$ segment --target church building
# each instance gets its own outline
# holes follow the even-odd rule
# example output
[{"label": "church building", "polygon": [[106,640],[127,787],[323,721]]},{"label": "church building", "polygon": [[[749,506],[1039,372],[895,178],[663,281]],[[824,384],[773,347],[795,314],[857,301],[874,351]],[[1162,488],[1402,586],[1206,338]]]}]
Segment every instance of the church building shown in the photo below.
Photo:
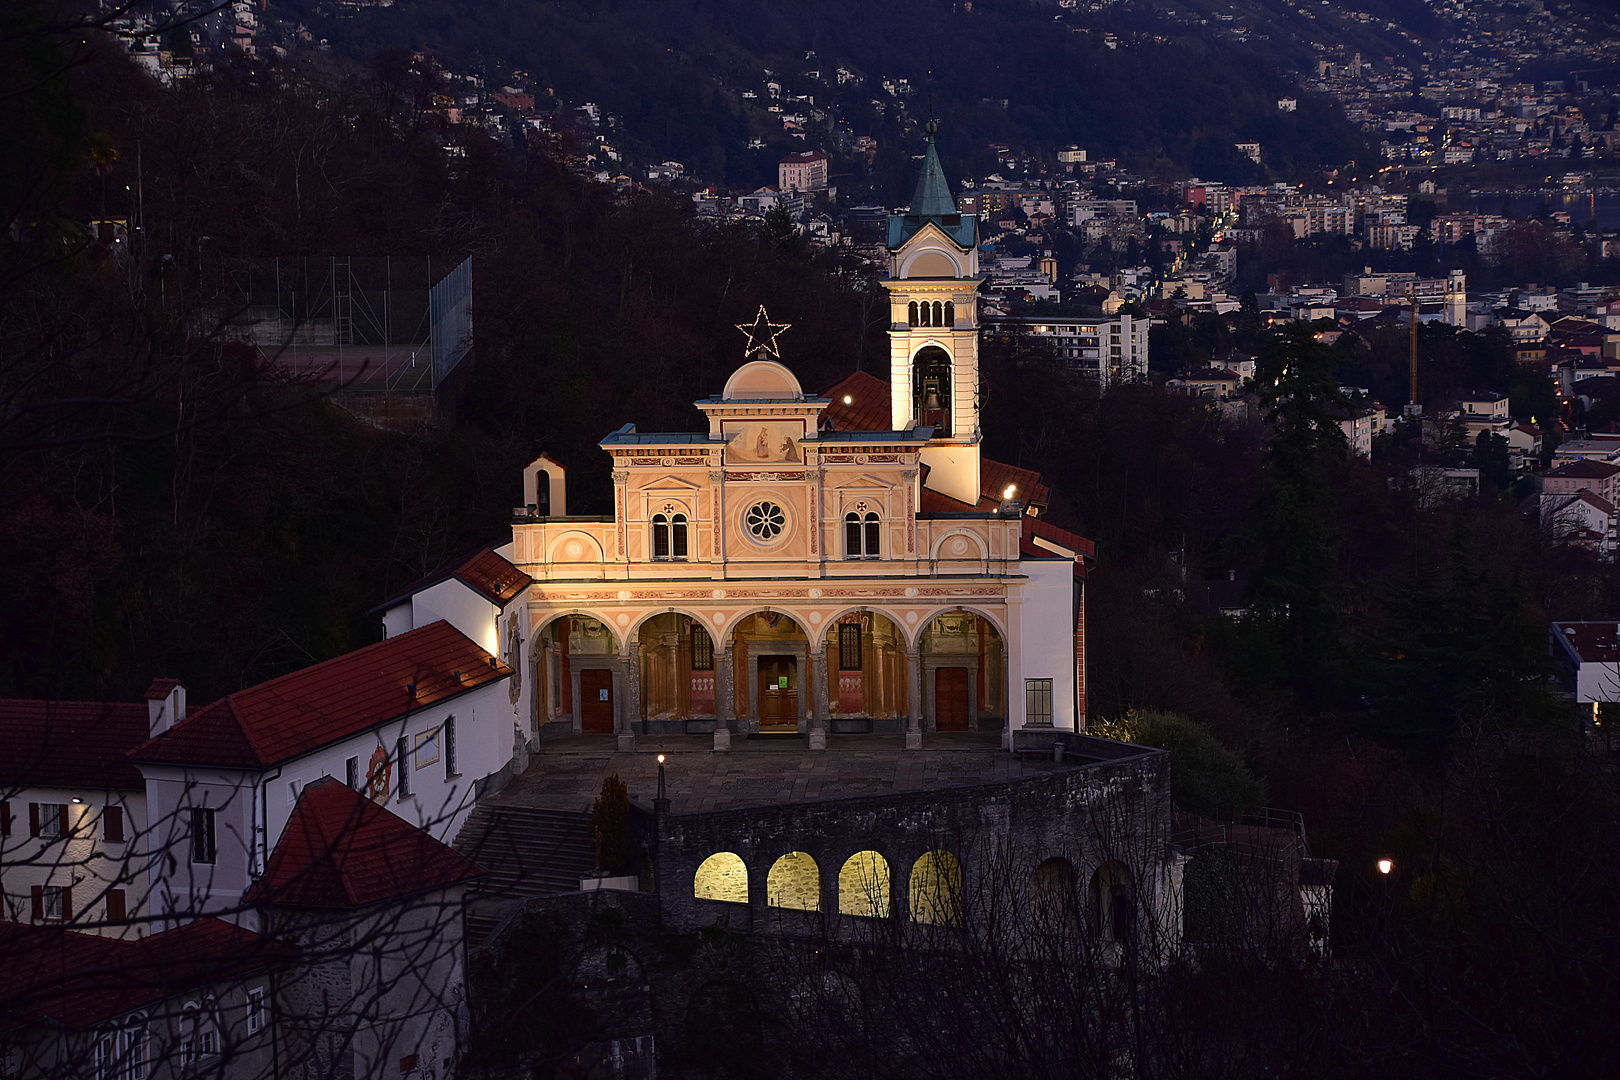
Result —
[{"label": "church building", "polygon": [[[1093,544],[1044,520],[1047,493],[1038,474],[983,458],[980,420],[977,217],[960,213],[944,178],[931,134],[912,205],[889,220],[890,380],[858,373],[821,396],[806,392],[778,351],[786,324],[772,323],[763,308],[749,326],[745,359],[716,396],[695,403],[708,419],[707,430],[655,434],[627,424],[601,441],[613,461],[613,516],[568,516],[565,469],[544,456],[525,472],[525,505],[515,513],[511,542],[494,550],[510,563],[522,594],[501,605],[482,604],[472,637],[499,634],[501,656],[519,675],[514,689],[531,738],[566,733],[615,735],[620,749],[632,749],[638,735],[691,734],[727,751],[734,736],[799,733],[811,749],[825,749],[828,734],[902,734],[907,748],[921,748],[932,733],[999,730],[1006,748],[1019,728],[1082,730],[1086,723],[1084,579]],[[384,613],[390,636],[417,624],[403,599]]]}]

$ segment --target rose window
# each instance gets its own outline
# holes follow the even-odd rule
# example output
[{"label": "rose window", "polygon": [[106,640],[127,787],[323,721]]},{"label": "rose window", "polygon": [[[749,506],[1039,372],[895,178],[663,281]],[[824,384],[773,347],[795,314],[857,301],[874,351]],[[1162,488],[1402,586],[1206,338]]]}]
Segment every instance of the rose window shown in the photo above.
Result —
[{"label": "rose window", "polygon": [[745,522],[750,533],[759,540],[771,541],[783,531],[785,524],[785,515],[783,509],[773,502],[764,501],[751,506],[745,514]]}]

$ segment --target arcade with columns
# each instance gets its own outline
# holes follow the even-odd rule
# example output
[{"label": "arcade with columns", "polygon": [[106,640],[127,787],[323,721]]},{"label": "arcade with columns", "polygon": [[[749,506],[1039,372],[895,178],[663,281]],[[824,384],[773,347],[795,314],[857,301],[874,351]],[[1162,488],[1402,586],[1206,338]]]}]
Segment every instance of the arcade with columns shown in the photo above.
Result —
[{"label": "arcade with columns", "polygon": [[1083,730],[1086,716],[1084,582],[1091,543],[1044,520],[1045,489],[1036,474],[981,458],[979,416],[977,219],[957,212],[930,136],[912,207],[890,219],[891,368],[889,382],[858,374],[821,396],[807,394],[781,357],[777,339],[789,328],[758,311],[742,362],[718,395],[695,403],[709,421],[703,432],[648,433],[626,424],[599,444],[613,460],[613,516],[568,516],[563,467],[544,457],[525,471],[525,506],[515,513],[511,543],[496,549],[529,583],[495,614],[503,655],[518,669],[532,737],[555,733],[614,736],[620,749],[632,749],[638,736],[690,734],[726,751],[735,737],[797,733],[813,749],[826,749],[828,734],[903,734],[906,748],[921,748],[930,732],[1000,731],[1004,747],[1023,726]]}]

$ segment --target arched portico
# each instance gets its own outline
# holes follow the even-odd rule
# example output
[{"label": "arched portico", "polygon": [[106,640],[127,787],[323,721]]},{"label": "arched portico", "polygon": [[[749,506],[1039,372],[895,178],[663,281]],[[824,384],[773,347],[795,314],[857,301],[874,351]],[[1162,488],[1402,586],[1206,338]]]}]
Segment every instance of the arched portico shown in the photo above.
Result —
[{"label": "arched portico", "polygon": [[625,701],[629,691],[620,659],[621,640],[607,619],[583,610],[537,612],[535,618],[537,625],[531,636],[534,667],[533,721],[536,732],[610,735],[623,730],[626,722]]},{"label": "arched portico", "polygon": [[644,616],[630,628],[628,638],[639,646],[636,666],[641,680],[639,729],[648,734],[710,733],[716,729],[718,714],[718,670],[723,652],[701,613],[673,608]]},{"label": "arched portico", "polygon": [[989,724],[1005,727],[1007,720],[1008,650],[1004,633],[989,616],[964,606],[937,615],[922,625],[917,638],[916,654],[919,662],[919,679],[926,730],[939,732],[979,730]]}]

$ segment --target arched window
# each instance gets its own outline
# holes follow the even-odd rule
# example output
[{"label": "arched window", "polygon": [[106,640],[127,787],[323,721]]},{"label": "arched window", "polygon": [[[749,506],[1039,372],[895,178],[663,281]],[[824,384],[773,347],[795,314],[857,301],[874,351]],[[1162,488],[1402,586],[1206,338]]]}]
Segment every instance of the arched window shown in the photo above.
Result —
[{"label": "arched window", "polygon": [[685,560],[688,556],[687,527],[687,517],[683,514],[677,513],[672,516],[670,528],[671,536],[671,557],[676,560]]},{"label": "arched window", "polygon": [[739,856],[730,852],[718,852],[706,858],[696,872],[694,884],[694,898],[739,903],[748,903],[747,867]]},{"label": "arched window", "polygon": [[935,437],[951,437],[951,357],[945,350],[936,346],[928,346],[919,351],[913,361],[913,383],[914,405],[917,425],[933,427]]},{"label": "arched window", "polygon": [[953,853],[943,850],[926,852],[917,860],[912,869],[909,882],[909,892],[911,916],[914,922],[941,925],[954,925],[960,920],[962,895],[962,865]]},{"label": "arched window", "polygon": [[878,515],[874,512],[867,512],[863,517],[860,513],[851,511],[845,515],[845,559],[874,559],[880,557],[881,524]]},{"label": "arched window", "polygon": [[944,321],[943,325],[947,327],[954,327],[955,323],[955,314],[953,302],[948,301],[944,303]]},{"label": "arched window", "polygon": [[667,515],[660,513],[654,515],[652,519],[652,559],[657,560],[666,560],[670,558],[670,524]]},{"label": "arched window", "polygon": [[767,902],[769,906],[809,911],[819,910],[821,901],[819,868],[813,857],[806,853],[794,851],[783,855],[773,865],[767,877]]},{"label": "arched window", "polygon": [[920,326],[926,327],[931,325],[930,317],[931,313],[931,305],[925,301],[919,305]]},{"label": "arched window", "polygon": [[914,327],[918,325],[918,305],[914,300],[908,304],[908,325]]},{"label": "arched window", "polygon": [[879,852],[868,850],[858,852],[845,861],[839,873],[839,910],[842,914],[869,917],[883,917],[889,914],[890,876],[888,863]]},{"label": "arched window", "polygon": [[935,301],[932,306],[933,310],[932,324],[935,326],[945,326],[943,316],[943,306],[941,302]]},{"label": "arched window", "polygon": [[144,1080],[147,1075],[145,1017],[137,1013],[120,1032],[119,1043],[119,1058],[115,1075],[133,1080]]}]

